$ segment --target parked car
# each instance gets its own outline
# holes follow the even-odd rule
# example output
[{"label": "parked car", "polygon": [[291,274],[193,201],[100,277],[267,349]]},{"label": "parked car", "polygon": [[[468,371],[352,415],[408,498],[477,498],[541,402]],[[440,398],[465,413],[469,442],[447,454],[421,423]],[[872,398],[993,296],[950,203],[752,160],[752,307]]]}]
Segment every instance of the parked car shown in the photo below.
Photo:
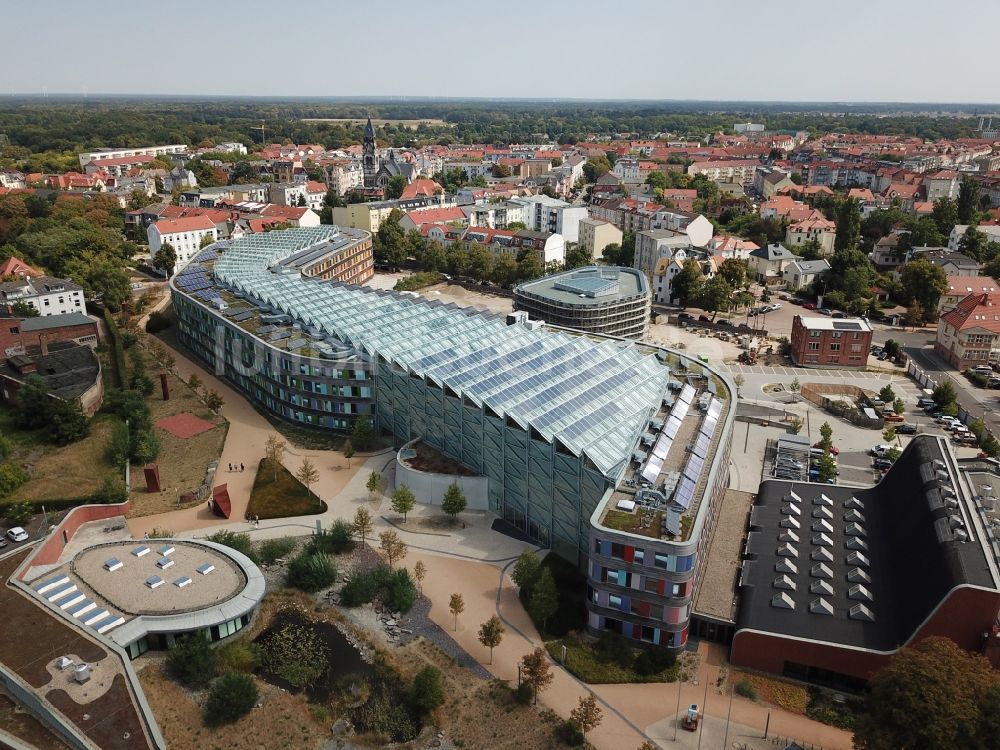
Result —
[{"label": "parked car", "polygon": [[775,311],[781,309],[782,307],[781,303],[773,303],[767,306],[769,311]]},{"label": "parked car", "polygon": [[816,312],[826,316],[831,316],[833,315],[833,311],[829,309],[825,308],[816,308]]},{"label": "parked car", "polygon": [[806,302],[802,304],[802,307],[807,310],[815,310],[817,309],[815,304],[811,302]]},{"label": "parked car", "polygon": [[901,415],[897,414],[891,410],[884,410],[882,413],[882,419],[887,422],[903,422],[905,418]]},{"label": "parked car", "polygon": [[844,312],[838,311],[833,311],[830,315],[834,318],[844,318],[845,316]]},{"label": "parked car", "polygon": [[731,326],[733,325],[731,321],[727,319],[721,319],[717,321],[717,325],[724,326]]},{"label": "parked car", "polygon": [[939,424],[946,426],[952,424],[960,424],[960,421],[955,417],[944,414],[943,415],[936,417],[935,421]]},{"label": "parked car", "polygon": [[907,423],[896,425],[894,429],[897,434],[916,434],[917,430],[916,425]]},{"label": "parked car", "polygon": [[1000,378],[996,377],[990,377],[987,384],[987,387],[994,389],[1000,388]]},{"label": "parked car", "polygon": [[4,537],[0,536],[0,549],[1,549],[7,546],[8,544],[7,540]]},{"label": "parked car", "polygon": [[[832,455],[836,456],[840,454],[840,449],[836,446],[831,446],[830,451]],[[822,447],[820,442],[816,442],[811,448],[818,449]]]},{"label": "parked car", "polygon": [[6,536],[11,540],[15,542],[21,542],[26,541],[29,537],[28,533],[21,527],[17,526],[10,529],[6,532]]},{"label": "parked car", "polygon": [[887,444],[880,444],[873,447],[870,451],[871,455],[875,457],[880,458],[885,457],[895,446]]},{"label": "parked car", "polygon": [[683,312],[678,315],[678,321],[695,320],[694,316],[689,313]]},{"label": "parked car", "polygon": [[980,365],[972,368],[972,372],[983,375],[992,376],[993,372],[992,368],[988,365]]},{"label": "parked car", "polygon": [[710,322],[711,320],[709,316],[702,314],[698,315],[698,320],[702,322]]},{"label": "parked car", "polygon": [[886,471],[892,467],[893,462],[886,458],[880,457],[874,459],[873,463],[873,467],[877,470],[882,471]]}]

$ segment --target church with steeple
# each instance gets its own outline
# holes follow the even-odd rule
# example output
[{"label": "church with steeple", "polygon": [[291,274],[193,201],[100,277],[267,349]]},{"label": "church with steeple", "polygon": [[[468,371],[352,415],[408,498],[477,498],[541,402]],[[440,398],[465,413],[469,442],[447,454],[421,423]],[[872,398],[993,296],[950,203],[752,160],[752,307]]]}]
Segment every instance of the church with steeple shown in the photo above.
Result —
[{"label": "church with steeple", "polygon": [[411,163],[397,159],[394,150],[390,149],[384,160],[379,157],[375,131],[370,116],[365,127],[362,154],[362,163],[364,184],[365,188],[384,188],[394,176],[403,176],[409,185],[416,173],[415,166]]}]

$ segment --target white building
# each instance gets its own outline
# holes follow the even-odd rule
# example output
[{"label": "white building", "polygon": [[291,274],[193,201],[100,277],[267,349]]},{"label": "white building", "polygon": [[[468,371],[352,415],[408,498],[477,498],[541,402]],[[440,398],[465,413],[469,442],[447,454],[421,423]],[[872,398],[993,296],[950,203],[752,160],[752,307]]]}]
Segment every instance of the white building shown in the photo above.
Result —
[{"label": "white building", "polygon": [[[948,245],[948,249],[953,252],[958,251],[962,237],[968,228],[968,225],[960,225],[955,225],[949,237]],[[987,242],[1000,242],[1000,225],[980,225],[975,228],[980,232],[985,235]]]},{"label": "white building", "polygon": [[304,183],[293,183],[273,183],[268,185],[268,199],[270,203],[285,206],[298,206],[300,197],[302,201],[307,201],[307,185]]},{"label": "white building", "polygon": [[243,143],[237,142],[222,142],[212,149],[212,151],[220,153],[234,153],[244,155],[248,154],[248,149]]},{"label": "white building", "polygon": [[635,251],[633,267],[651,276],[655,273],[662,259],[677,260],[682,264],[693,248],[687,235],[666,230],[645,230],[635,233]]},{"label": "white building", "polygon": [[154,157],[169,154],[185,153],[188,149],[187,144],[169,144],[171,145],[124,148],[105,148],[79,153],[79,161],[82,168],[94,160],[116,159],[144,155]]},{"label": "white building", "polygon": [[82,287],[70,281],[53,277],[43,276],[31,278],[27,276],[14,281],[0,282],[0,304],[25,303],[38,311],[40,316],[46,316],[85,312],[84,299]]},{"label": "white building", "polygon": [[565,201],[540,194],[531,196],[514,198],[509,203],[524,206],[522,222],[530,230],[562,234],[565,242],[579,242],[579,222],[588,217],[587,206],[576,206]]},{"label": "white building", "polygon": [[625,158],[619,158],[615,163],[612,172],[621,182],[625,183],[636,184],[641,182],[639,161],[635,159]]},{"label": "white building", "polygon": [[154,258],[163,245],[169,243],[174,249],[176,257],[175,270],[180,268],[199,252],[203,236],[210,236],[213,242],[218,239],[218,231],[216,225],[208,216],[198,216],[173,219],[163,219],[150,225],[147,231],[150,265],[155,267]]},{"label": "white building", "polygon": [[349,162],[349,163],[329,165],[325,168],[327,186],[336,192],[338,196],[343,196],[355,189],[363,187],[364,181],[364,172],[360,162]]},{"label": "white building", "polygon": [[790,290],[797,290],[803,287],[810,287],[816,279],[828,273],[831,269],[829,262],[824,259],[811,261],[797,260],[786,265],[782,271],[785,287]]}]

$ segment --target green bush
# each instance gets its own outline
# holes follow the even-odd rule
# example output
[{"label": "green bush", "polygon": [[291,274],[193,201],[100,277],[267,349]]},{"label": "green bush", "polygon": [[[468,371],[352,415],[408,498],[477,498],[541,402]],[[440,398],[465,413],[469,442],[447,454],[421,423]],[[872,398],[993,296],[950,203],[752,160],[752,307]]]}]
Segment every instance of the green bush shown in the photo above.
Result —
[{"label": "green bush", "polygon": [[377,593],[377,585],[374,577],[371,573],[355,569],[351,573],[341,592],[341,602],[343,606],[351,607],[360,606],[373,601]]},{"label": "green bush", "polygon": [[363,732],[370,732],[386,736],[393,742],[408,742],[417,736],[418,728],[402,701],[384,691],[377,693],[356,711],[353,718],[356,728]]},{"label": "green bush", "polygon": [[514,697],[517,702],[522,705],[530,705],[533,699],[533,691],[531,685],[526,682],[522,682],[514,691]]},{"label": "green bush", "polygon": [[259,559],[253,548],[253,545],[248,534],[223,530],[205,538],[209,541],[229,547],[236,550],[251,559],[253,562],[258,563]]},{"label": "green bush", "polygon": [[4,515],[7,521],[13,526],[24,526],[33,516],[35,511],[33,506],[30,502],[24,501],[10,504],[4,507]]},{"label": "green bush", "polygon": [[9,438],[3,435],[0,435],[0,461],[7,459],[13,450],[13,443]]},{"label": "green bush", "polygon": [[188,687],[199,688],[208,684],[214,674],[217,658],[217,653],[212,647],[209,638],[201,632],[176,638],[167,655],[167,664],[169,672],[180,682]]},{"label": "green bush", "polygon": [[571,747],[579,747],[583,745],[584,741],[584,735],[578,726],[573,721],[565,720],[556,725],[554,732],[556,738],[562,743]]},{"label": "green bush", "polygon": [[445,693],[443,679],[440,669],[433,665],[427,665],[416,674],[413,684],[412,697],[414,704],[424,713],[430,713],[445,702]]},{"label": "green bush", "polygon": [[594,649],[605,660],[614,662],[623,667],[628,668],[632,666],[634,659],[633,649],[624,637],[615,633],[605,632],[599,639]]},{"label": "green bush", "polygon": [[326,674],[330,667],[329,657],[331,652],[315,629],[293,622],[283,625],[280,629],[269,634],[261,649],[261,660],[265,669],[300,690],[305,690]]},{"label": "green bush", "polygon": [[113,379],[116,386],[120,388],[123,384],[126,370],[125,365],[124,348],[120,332],[116,323],[110,311],[106,308],[103,313],[104,318],[112,344],[111,349],[113,369]]},{"label": "green bush", "polygon": [[123,348],[127,350],[134,346],[137,342],[137,338],[135,334],[129,331],[121,332],[121,340]]},{"label": "green bush", "polygon": [[319,553],[310,553],[306,551],[294,558],[289,566],[287,577],[288,585],[307,592],[315,592],[331,586],[335,583],[337,576],[337,571],[336,567],[327,555]]},{"label": "green bush", "polygon": [[641,651],[635,658],[633,666],[634,670],[640,675],[647,676],[657,674],[672,666],[675,662],[676,658],[674,654],[666,649],[659,648],[655,648]]},{"label": "green bush", "polygon": [[289,537],[265,540],[261,545],[259,555],[260,559],[263,564],[272,565],[279,559],[284,558],[293,551],[296,545],[296,539]]},{"label": "green bush", "polygon": [[167,329],[171,326],[171,320],[168,314],[157,311],[153,311],[147,320],[146,327],[146,331],[151,334],[154,334]]},{"label": "green bush", "polygon": [[371,602],[377,597],[389,608],[398,612],[407,612],[412,608],[417,596],[417,591],[408,571],[404,568],[391,570],[385,565],[381,565],[369,571],[353,570],[341,591],[341,605],[349,607],[359,606]]},{"label": "green bush", "polygon": [[117,473],[106,476],[99,487],[89,496],[89,501],[96,504],[115,504],[125,502],[128,498],[128,493],[123,479]]},{"label": "green bush", "polygon": [[341,554],[353,550],[354,546],[351,527],[349,523],[341,518],[333,522],[329,529],[319,531],[310,538],[308,548],[310,552],[325,554]]},{"label": "green bush", "polygon": [[439,283],[442,279],[441,273],[433,271],[421,271],[408,277],[402,278],[397,281],[394,287],[394,291],[415,291]]},{"label": "green bush", "polygon": [[745,679],[738,682],[735,687],[735,692],[742,697],[753,700],[757,700],[757,692],[752,683],[748,680]]},{"label": "green bush", "polygon": [[6,462],[0,465],[0,497],[8,496],[29,479],[27,472],[19,464],[12,462]]},{"label": "green bush", "polygon": [[216,725],[233,722],[249,712],[255,705],[259,695],[257,687],[252,677],[246,674],[238,672],[230,672],[217,679],[212,683],[205,706],[205,722],[210,725]]},{"label": "green bush", "polygon": [[230,641],[217,649],[217,669],[219,673],[236,672],[253,673],[260,663],[260,649],[256,644],[244,638]]},{"label": "green bush", "polygon": [[403,567],[392,571],[386,586],[382,590],[382,597],[385,605],[395,612],[405,613],[411,609],[417,598],[416,588],[411,579],[408,570]]}]

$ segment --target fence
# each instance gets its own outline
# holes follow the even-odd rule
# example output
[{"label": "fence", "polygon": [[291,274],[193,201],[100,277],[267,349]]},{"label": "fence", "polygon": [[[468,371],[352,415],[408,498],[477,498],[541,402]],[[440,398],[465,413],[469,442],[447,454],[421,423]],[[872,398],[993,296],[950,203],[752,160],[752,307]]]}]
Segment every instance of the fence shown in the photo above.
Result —
[{"label": "fence", "polygon": [[807,400],[829,413],[847,420],[857,426],[874,429],[882,429],[885,421],[879,418],[871,419],[858,409],[827,397],[817,392],[814,388],[822,388],[824,393],[850,396],[853,402],[862,397],[870,394],[858,386],[841,384],[802,384],[800,394]]}]

